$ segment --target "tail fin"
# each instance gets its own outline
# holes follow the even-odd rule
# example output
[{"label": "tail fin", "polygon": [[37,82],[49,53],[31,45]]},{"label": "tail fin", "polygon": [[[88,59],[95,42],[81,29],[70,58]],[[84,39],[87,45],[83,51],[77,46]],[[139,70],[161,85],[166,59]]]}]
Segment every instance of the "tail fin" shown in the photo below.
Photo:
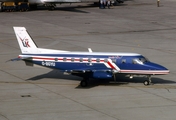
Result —
[{"label": "tail fin", "polygon": [[38,53],[38,49],[37,46],[32,39],[26,30],[26,28],[24,27],[13,27],[14,31],[20,47],[21,51],[23,54],[27,54]]}]

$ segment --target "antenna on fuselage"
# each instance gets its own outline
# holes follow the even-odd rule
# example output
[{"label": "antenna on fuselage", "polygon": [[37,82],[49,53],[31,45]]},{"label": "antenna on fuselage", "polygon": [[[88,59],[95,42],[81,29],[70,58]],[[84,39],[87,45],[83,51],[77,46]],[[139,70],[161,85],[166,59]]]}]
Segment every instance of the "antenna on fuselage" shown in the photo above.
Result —
[{"label": "antenna on fuselage", "polygon": [[90,52],[93,52],[91,48],[88,48],[89,53]]}]

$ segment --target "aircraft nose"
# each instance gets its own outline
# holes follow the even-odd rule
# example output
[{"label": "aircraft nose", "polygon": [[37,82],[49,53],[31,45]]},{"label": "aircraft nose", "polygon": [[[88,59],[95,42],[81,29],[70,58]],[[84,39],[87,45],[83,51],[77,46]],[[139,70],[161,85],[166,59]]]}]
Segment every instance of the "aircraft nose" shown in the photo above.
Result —
[{"label": "aircraft nose", "polygon": [[165,74],[168,74],[170,72],[166,67],[159,65],[157,66],[159,66],[158,69],[159,70],[165,72]]},{"label": "aircraft nose", "polygon": [[154,63],[149,63],[149,66],[150,70],[156,71],[157,74],[169,74],[170,71],[165,67],[161,65]]}]

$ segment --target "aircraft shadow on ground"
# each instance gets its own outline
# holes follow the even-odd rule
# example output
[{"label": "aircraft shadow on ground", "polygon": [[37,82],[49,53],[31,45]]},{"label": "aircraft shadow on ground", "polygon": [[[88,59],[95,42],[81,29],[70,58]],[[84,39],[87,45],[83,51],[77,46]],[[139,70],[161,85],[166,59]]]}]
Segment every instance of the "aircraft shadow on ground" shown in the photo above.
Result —
[{"label": "aircraft shadow on ground", "polygon": [[89,12],[81,10],[76,9],[79,7],[68,7],[62,8],[64,7],[60,8],[59,7],[54,10],[57,11],[55,10],[60,11],[65,11],[70,12],[83,13],[89,13]]},{"label": "aircraft shadow on ground", "polygon": [[[79,10],[77,9],[84,8],[88,8],[97,7],[97,10],[99,6],[97,5],[99,4],[89,4],[85,6],[80,5],[76,6],[69,5],[71,6],[67,6],[63,7],[65,6],[58,7],[60,6],[54,7],[56,8],[52,11],[66,11],[71,12],[84,13],[89,13],[89,12],[81,10]],[[40,8],[39,6],[37,10],[48,10],[48,8],[46,7],[40,6]],[[51,11],[50,9],[49,11]]]},{"label": "aircraft shadow on ground", "polygon": [[[114,79],[109,80],[105,79],[90,79],[89,82],[89,87],[86,88],[90,88],[101,85],[110,86],[115,86],[126,85],[130,83],[139,83],[143,84],[144,80],[148,80],[148,78],[144,77],[135,77],[132,79],[129,78],[122,74],[120,74],[116,76],[116,81],[112,80]],[[65,75],[61,72],[57,70],[53,70],[45,74],[39,75],[28,79],[26,80],[35,81],[42,80],[44,78],[59,79],[57,80],[61,79],[65,80],[80,81],[83,79],[80,77],[75,76],[71,75]],[[152,79],[152,84],[169,84],[176,83],[175,81],[167,80],[159,78],[153,76]],[[76,88],[80,88],[80,89],[82,88],[79,84]]]},{"label": "aircraft shadow on ground", "polygon": [[[135,77],[131,79],[129,77],[125,77],[125,75],[121,74],[120,74],[116,76],[117,80],[117,81],[121,82],[134,83],[142,83],[146,80],[148,80],[148,78],[146,77],[141,76],[137,77]],[[167,84],[176,83],[176,82],[171,80],[167,80],[160,78],[156,76],[151,76],[152,83],[155,84]]]},{"label": "aircraft shadow on ground", "polygon": [[57,70],[53,70],[45,74],[40,75],[27,79],[28,80],[35,81],[40,80],[44,78],[58,79],[71,80],[75,81],[79,81],[83,80],[79,77],[71,75],[65,75],[61,72]]},{"label": "aircraft shadow on ground", "polygon": [[[55,7],[55,9],[53,11],[66,11],[70,12],[85,13],[89,13],[89,12],[81,10],[79,10],[77,9],[84,8],[91,8],[95,7],[95,8],[99,9],[99,3],[97,2],[98,3],[90,4],[86,4],[86,6],[84,5],[79,5],[75,6],[73,2],[73,5],[67,6],[60,6],[62,7],[59,6]],[[39,10],[48,10],[50,11],[52,10],[50,10],[46,7],[44,6],[40,6],[36,9]],[[125,6],[128,4],[122,3],[116,3],[118,4],[114,4],[114,6]],[[124,2],[127,1],[132,1],[130,0],[124,0]]]},{"label": "aircraft shadow on ground", "polygon": [[[128,85],[130,83],[140,83],[142,85],[144,81],[144,80],[148,80],[148,78],[144,77],[135,77],[132,79],[128,78],[130,77],[125,77],[125,75],[119,75],[119,78],[117,75],[116,80],[115,82],[113,79],[109,80],[105,80],[104,78],[104,80],[100,79],[95,80],[91,80],[90,83],[92,87],[95,86],[101,85],[108,86],[115,86]],[[155,77],[153,77],[151,78],[153,86],[155,84],[172,84],[176,83],[175,81],[167,80]]]}]

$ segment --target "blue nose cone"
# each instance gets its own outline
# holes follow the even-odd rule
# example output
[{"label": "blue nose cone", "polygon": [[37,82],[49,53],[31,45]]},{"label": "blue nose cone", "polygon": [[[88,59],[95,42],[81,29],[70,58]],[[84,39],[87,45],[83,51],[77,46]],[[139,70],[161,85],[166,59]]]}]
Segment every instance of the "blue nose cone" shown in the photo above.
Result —
[{"label": "blue nose cone", "polygon": [[169,72],[169,70],[165,67],[155,63],[149,62],[145,64],[147,65],[145,66],[149,67],[147,68],[155,73],[153,74],[168,74]]},{"label": "blue nose cone", "polygon": [[151,69],[154,70],[169,70],[163,66],[160,65],[155,63],[151,63],[149,64]]}]

